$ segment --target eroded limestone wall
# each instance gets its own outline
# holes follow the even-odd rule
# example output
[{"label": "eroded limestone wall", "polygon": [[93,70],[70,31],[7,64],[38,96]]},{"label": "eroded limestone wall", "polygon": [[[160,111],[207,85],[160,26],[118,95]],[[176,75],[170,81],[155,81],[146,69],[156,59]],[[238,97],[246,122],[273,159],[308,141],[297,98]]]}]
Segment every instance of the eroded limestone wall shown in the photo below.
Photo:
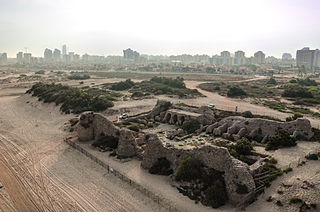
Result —
[{"label": "eroded limestone wall", "polygon": [[[199,160],[206,166],[225,173],[225,177],[226,187],[228,194],[229,199],[231,203],[236,205],[241,204],[245,201],[250,192],[253,192],[255,189],[255,184],[248,165],[232,157],[229,153],[227,149],[223,147],[209,146],[203,146],[198,148],[186,149],[170,147],[171,148],[164,147],[161,140],[159,139],[157,135],[151,134],[146,135],[147,143],[147,148],[144,153],[142,162],[141,166],[146,169],[150,169],[157,161],[160,158],[164,158],[168,159],[171,163],[174,169],[176,170],[180,163],[187,155]],[[248,187],[248,194],[239,194],[236,192],[239,185]]]}]

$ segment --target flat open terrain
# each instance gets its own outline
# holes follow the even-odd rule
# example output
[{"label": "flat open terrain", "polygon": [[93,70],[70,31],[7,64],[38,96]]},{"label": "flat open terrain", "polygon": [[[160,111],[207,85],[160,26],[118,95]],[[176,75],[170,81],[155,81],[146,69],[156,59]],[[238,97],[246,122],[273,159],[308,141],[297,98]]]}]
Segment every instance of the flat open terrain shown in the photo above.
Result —
[{"label": "flat open terrain", "polygon": [[28,96],[18,97],[6,96],[0,98],[0,180],[4,187],[0,191],[0,211],[159,211],[158,206],[146,197],[116,177],[108,174],[99,166],[77,151],[68,146],[63,140],[66,133],[62,131],[63,123],[73,116],[69,115],[61,115],[57,107],[41,103],[34,98]]},{"label": "flat open terrain", "polygon": [[[33,84],[29,82],[16,82],[11,83],[2,83],[0,95],[0,181],[4,186],[0,191],[0,211],[160,211],[164,210],[160,206],[128,184],[111,174],[76,150],[68,146],[63,140],[69,133],[64,130],[64,124],[75,115],[62,115],[55,104],[46,104],[22,93]],[[190,99],[179,99],[161,95],[151,98],[139,100],[116,101],[114,106],[110,111],[105,113],[109,118],[116,120],[121,112],[135,114],[151,110],[156,103],[157,99],[164,99],[177,103],[199,106],[215,104],[217,108],[232,111],[238,106],[238,111],[242,112],[248,110],[261,115],[268,115],[283,119],[290,115],[266,107],[235,99],[225,97],[218,94],[198,89],[205,97]],[[296,147],[277,150],[271,154],[278,159],[280,167],[286,167],[291,163],[294,171],[280,177],[251,205],[245,210],[252,212],[259,211],[263,212],[276,211],[298,211],[287,205],[281,208],[272,203],[265,201],[270,195],[280,199],[277,191],[279,186],[284,182],[296,180],[297,176],[301,179],[319,179],[319,161],[312,161],[297,167],[297,160],[311,150],[320,148],[318,143],[303,142]],[[214,209],[194,204],[194,202],[181,195],[170,186],[168,180],[161,176],[153,176],[140,169],[140,162],[136,160],[121,164],[116,161],[109,162],[122,173],[143,184],[151,190],[175,202],[181,211],[236,211],[237,209],[226,206],[219,209]],[[124,79],[108,78],[86,80],[83,86],[92,85],[97,86],[104,83],[120,81]],[[204,83],[204,76],[201,81],[194,81],[195,75],[190,75],[185,83],[188,88],[196,89],[199,84]],[[218,76],[220,80],[249,81],[256,80],[245,76],[240,79]],[[314,128],[319,126],[319,119],[309,118]],[[62,81],[66,84],[79,86],[79,81]],[[164,187],[156,188],[157,182]],[[265,151],[257,147],[257,151]],[[97,151],[97,155],[103,154]],[[290,198],[290,194],[285,195]]]}]

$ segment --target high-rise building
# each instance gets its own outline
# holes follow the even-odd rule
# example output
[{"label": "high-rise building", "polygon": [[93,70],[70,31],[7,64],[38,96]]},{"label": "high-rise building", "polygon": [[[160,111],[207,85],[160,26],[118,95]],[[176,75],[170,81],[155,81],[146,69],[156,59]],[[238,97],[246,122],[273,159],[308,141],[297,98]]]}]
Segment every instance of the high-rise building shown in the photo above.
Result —
[{"label": "high-rise building", "polygon": [[244,65],[246,62],[245,52],[241,51],[237,51],[236,53],[235,51],[234,64],[235,65]]},{"label": "high-rise building", "polygon": [[140,55],[137,51],[133,51],[133,50],[129,48],[125,50],[123,50],[123,52],[124,56],[123,54],[124,59],[136,61],[139,59]]},{"label": "high-rise building", "polygon": [[232,60],[231,55],[229,51],[223,51],[223,53],[222,51],[220,55],[221,59],[221,65],[232,65]]},{"label": "high-rise building", "polygon": [[16,56],[17,62],[18,64],[22,64],[23,62],[23,52],[18,52]]},{"label": "high-rise building", "polygon": [[296,55],[296,62],[298,67],[303,67],[311,71],[313,71],[320,68],[320,50],[316,49],[317,50],[310,50],[310,48],[306,47],[300,50],[297,50]]},{"label": "high-rise building", "polygon": [[53,58],[55,62],[60,62],[61,60],[61,51],[59,49],[55,49],[53,53]]},{"label": "high-rise building", "polygon": [[23,59],[24,63],[29,64],[31,64],[32,58],[32,54],[30,53],[24,53],[23,55]]},{"label": "high-rise building", "polygon": [[265,62],[265,54],[261,51],[259,51],[255,53],[254,56],[254,60],[256,64],[264,64]]},{"label": "high-rise building", "polygon": [[64,44],[62,47],[62,55],[67,55],[67,46]]},{"label": "high-rise building", "polygon": [[52,62],[53,57],[52,50],[51,50],[47,48],[46,48],[44,52],[44,58],[45,62]]},{"label": "high-rise building", "polygon": [[0,65],[6,65],[7,63],[7,53],[0,53]]}]

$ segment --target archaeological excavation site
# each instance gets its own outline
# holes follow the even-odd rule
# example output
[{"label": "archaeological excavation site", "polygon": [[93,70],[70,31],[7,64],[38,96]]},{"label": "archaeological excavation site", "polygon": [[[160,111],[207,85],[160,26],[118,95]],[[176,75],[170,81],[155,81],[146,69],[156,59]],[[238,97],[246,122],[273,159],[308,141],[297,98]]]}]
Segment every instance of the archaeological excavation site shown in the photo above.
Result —
[{"label": "archaeological excavation site", "polygon": [[[184,196],[192,200],[197,204],[216,208],[228,205],[239,208],[244,208],[254,202],[265,189],[271,185],[273,180],[287,172],[292,168],[282,170],[275,165],[276,161],[269,152],[280,148],[294,146],[301,140],[309,140],[313,138],[314,133],[309,120],[302,118],[287,122],[280,121],[270,117],[254,115],[249,112],[242,113],[226,111],[210,108],[206,106],[199,107],[189,106],[185,104],[173,104],[169,101],[159,100],[151,111],[115,121],[111,121],[102,114],[89,111],[81,113],[78,119],[73,120],[75,127],[75,136],[68,139],[68,143],[73,143],[92,152],[99,152],[99,157],[113,158],[113,162],[124,164],[133,161],[138,161],[137,168],[147,172],[147,176],[157,175],[165,176],[163,182],[176,190],[176,195]],[[150,191],[165,196],[162,189],[156,187],[162,185],[147,185]],[[129,179],[138,183],[144,184],[144,180],[123,172]],[[112,166],[106,161],[108,169]],[[146,175],[140,175],[142,179]]]}]

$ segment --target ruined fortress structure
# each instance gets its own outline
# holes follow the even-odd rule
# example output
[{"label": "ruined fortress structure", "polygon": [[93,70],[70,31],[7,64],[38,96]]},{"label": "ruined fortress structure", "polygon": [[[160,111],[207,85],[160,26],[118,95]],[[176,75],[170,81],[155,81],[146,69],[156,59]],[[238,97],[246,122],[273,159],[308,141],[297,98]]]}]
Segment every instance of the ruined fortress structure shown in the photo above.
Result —
[{"label": "ruined fortress structure", "polygon": [[[109,120],[100,113],[86,112],[81,114],[79,122],[77,126],[77,133],[80,141],[89,141],[97,139],[101,136],[111,136],[119,140],[116,151],[117,155],[129,157],[140,155],[142,159],[141,166],[146,169],[150,169],[159,159],[164,158],[168,160],[173,170],[176,171],[180,163],[186,156],[190,156],[201,161],[206,167],[211,168],[224,173],[226,188],[229,200],[233,204],[238,205],[243,203],[256,188],[253,176],[261,170],[261,161],[258,161],[250,166],[247,164],[231,156],[226,148],[207,144],[199,147],[181,148],[177,146],[165,146],[163,141],[155,134],[147,134],[142,138],[137,133],[127,129],[117,127]],[[249,136],[253,139],[257,137],[262,138],[262,144],[268,137],[276,135],[278,129],[285,129],[294,137],[301,136],[309,140],[313,135],[312,129],[309,120],[305,119],[299,119],[289,122],[282,122],[258,118],[246,118],[239,116],[229,116],[218,121],[214,110],[207,107],[194,108],[180,107],[173,106],[170,102],[162,101],[158,101],[156,105],[150,113],[136,118],[149,121],[173,124],[180,126],[186,121],[192,119],[198,120],[202,126],[200,131],[207,134],[215,136],[221,136],[227,139],[237,140],[245,136]],[[139,144],[141,139],[144,140],[144,149]],[[245,188],[246,193],[240,188]]]}]

